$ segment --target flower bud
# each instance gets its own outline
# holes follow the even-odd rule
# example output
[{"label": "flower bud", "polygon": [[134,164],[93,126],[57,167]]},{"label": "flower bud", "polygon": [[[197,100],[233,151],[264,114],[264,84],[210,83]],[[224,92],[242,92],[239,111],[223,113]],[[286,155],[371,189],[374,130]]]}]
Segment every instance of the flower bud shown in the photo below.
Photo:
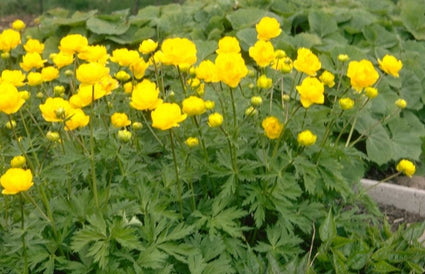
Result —
[{"label": "flower bud", "polygon": [[9,59],[10,57],[10,53],[8,52],[4,52],[1,54],[1,58],[4,59]]},{"label": "flower bud", "polygon": [[378,90],[376,88],[370,87],[368,87],[364,89],[365,94],[369,99],[373,99],[373,98],[377,97],[378,93]]},{"label": "flower bud", "polygon": [[214,109],[215,105],[215,102],[210,100],[206,100],[208,101],[205,101],[205,105],[206,109],[210,110]]},{"label": "flower bud", "polygon": [[25,28],[26,26],[24,22],[22,20],[18,19],[14,21],[13,20],[12,27],[13,29],[19,31]]},{"label": "flower bud", "polygon": [[143,128],[143,124],[140,122],[133,122],[132,125],[133,129],[138,130],[142,129]]},{"label": "flower bud", "polygon": [[61,107],[60,107],[56,109],[55,112],[56,117],[59,118],[63,119],[65,115],[65,109]]},{"label": "flower bud", "polygon": [[255,96],[251,97],[251,104],[254,106],[258,106],[262,104],[262,97],[260,96]]},{"label": "flower bud", "polygon": [[343,98],[339,99],[339,104],[342,110],[348,110],[352,108],[353,108],[354,104],[354,102],[351,98],[345,97],[347,98]]},{"label": "flower bud", "polygon": [[298,143],[303,146],[309,146],[313,145],[316,141],[317,140],[317,136],[313,134],[310,130],[304,130],[298,134],[297,139]]},{"label": "flower bud", "polygon": [[403,99],[399,98],[401,99],[397,99],[395,102],[395,104],[398,108],[402,109],[406,108],[407,104],[407,102]]},{"label": "flower bud", "polygon": [[25,166],[26,162],[26,158],[24,156],[21,155],[13,157],[10,163],[11,167],[14,168],[20,168]]},{"label": "flower bud", "polygon": [[280,59],[281,59],[287,56],[285,51],[280,49],[279,49],[275,51],[275,58]]},{"label": "flower bud", "polygon": [[115,78],[120,81],[125,81],[129,80],[131,76],[125,71],[121,70],[119,71],[115,74]]},{"label": "flower bud", "polygon": [[132,92],[133,88],[132,82],[128,82],[123,85],[124,91],[126,94],[130,94]]},{"label": "flower bud", "polygon": [[55,132],[49,131],[48,131],[46,135],[46,138],[50,141],[54,142],[59,141],[60,137],[59,133],[54,131]]},{"label": "flower bud", "polygon": [[65,76],[70,77],[71,77],[75,74],[74,73],[72,70],[68,69],[69,70],[65,70]]},{"label": "flower bud", "polygon": [[16,126],[16,122],[15,120],[11,120],[9,121],[5,124],[6,128],[11,129],[15,128]]},{"label": "flower bud", "polygon": [[283,100],[287,102],[290,100],[290,96],[288,94],[284,94],[282,97]]},{"label": "flower bud", "polygon": [[210,114],[208,118],[208,125],[211,127],[218,127],[222,125],[223,121],[223,117],[220,113],[216,112],[211,114]]},{"label": "flower bud", "polygon": [[198,146],[199,144],[199,139],[196,137],[190,137],[186,139],[185,143],[188,147],[192,148]]},{"label": "flower bud", "polygon": [[259,87],[265,89],[270,89],[268,88],[272,87],[272,79],[267,77],[266,75],[261,75],[257,80],[257,87]]},{"label": "flower bud", "polygon": [[406,176],[411,177],[412,177],[416,170],[416,168],[413,162],[410,161],[405,159],[403,159],[397,164],[396,169],[399,173],[400,172],[404,173]]},{"label": "flower bud", "polygon": [[36,98],[41,99],[44,97],[44,93],[43,92],[39,92],[36,94]]},{"label": "flower bud", "polygon": [[339,54],[338,56],[338,60],[342,62],[345,62],[349,60],[350,59],[348,55],[344,54]]},{"label": "flower bud", "polygon": [[61,96],[63,95],[65,91],[65,87],[63,85],[59,85],[54,87],[54,92],[55,96]]},{"label": "flower bud", "polygon": [[121,141],[126,142],[130,141],[132,136],[131,132],[125,129],[123,130],[119,130],[118,133],[118,139]]},{"label": "flower bud", "polygon": [[24,90],[26,91],[21,91],[19,92],[19,96],[26,101],[27,100],[30,98],[31,95],[28,91]]},{"label": "flower bud", "polygon": [[253,116],[258,114],[258,110],[252,106],[248,107],[245,111],[245,115],[248,116]]}]

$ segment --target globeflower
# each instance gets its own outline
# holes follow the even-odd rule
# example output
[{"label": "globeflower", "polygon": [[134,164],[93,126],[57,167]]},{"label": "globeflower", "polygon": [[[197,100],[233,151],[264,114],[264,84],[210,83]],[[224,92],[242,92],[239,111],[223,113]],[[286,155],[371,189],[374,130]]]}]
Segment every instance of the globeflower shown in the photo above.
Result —
[{"label": "globeflower", "polygon": [[267,76],[263,74],[257,80],[257,87],[265,89],[270,89],[268,88],[272,87],[272,79],[267,77]]},{"label": "globeflower", "polygon": [[119,48],[121,49],[116,49],[112,52],[112,56],[110,59],[112,62],[117,63],[121,66],[130,66],[140,58],[139,53],[135,50],[129,50],[126,48]]},{"label": "globeflower", "polygon": [[117,134],[119,140],[123,142],[127,142],[131,140],[132,134],[131,132],[126,129],[121,129],[123,130],[119,130]]},{"label": "globeflower", "polygon": [[138,58],[135,62],[130,65],[130,69],[136,79],[141,79],[145,74],[146,69],[149,67],[149,63],[145,62],[143,58]]},{"label": "globeflower", "polygon": [[86,63],[79,66],[76,71],[76,77],[81,83],[86,84],[92,85],[98,82],[104,77],[108,76],[109,74],[109,68],[106,67],[102,64],[94,62],[90,62],[92,63]]},{"label": "globeflower", "polygon": [[148,40],[143,40],[141,44],[140,45],[138,50],[143,54],[148,54],[153,52],[157,49],[158,45],[158,43],[151,39],[146,39]]},{"label": "globeflower", "polygon": [[309,107],[313,104],[323,104],[324,102],[324,87],[323,83],[316,78],[314,77],[307,77],[302,81],[301,85],[297,86],[296,87],[296,88],[300,95],[300,101],[304,108],[308,108]]},{"label": "globeflower", "polygon": [[24,85],[25,78],[25,74],[23,74],[21,70],[12,70],[4,69],[1,74],[0,81],[7,82],[12,84],[16,87],[20,87]]},{"label": "globeflower", "polygon": [[348,110],[352,108],[353,108],[354,104],[354,101],[350,98],[347,97],[339,99],[339,104],[342,110]]},{"label": "globeflower", "polygon": [[216,112],[213,112],[215,113],[210,114],[208,118],[208,123],[209,127],[218,127],[222,125],[223,121],[223,117],[220,113]]},{"label": "globeflower", "polygon": [[6,82],[0,82],[0,111],[5,113],[6,114],[12,114],[17,112],[25,102],[25,101],[21,96],[16,87],[10,83]]},{"label": "globeflower", "polygon": [[366,87],[364,91],[366,96],[370,99],[371,99],[375,98],[378,94],[378,90],[376,88],[370,87]]},{"label": "globeflower", "polygon": [[59,76],[59,70],[56,68],[52,66],[47,66],[49,67],[44,67],[41,71],[42,78],[44,82],[48,82],[58,78]]},{"label": "globeflower", "polygon": [[217,69],[216,71],[216,66],[212,61],[207,59],[200,62],[199,66],[195,68],[196,76],[196,77],[205,81],[206,82],[217,82],[219,81],[218,76]]},{"label": "globeflower", "polygon": [[310,130],[305,130],[301,132],[300,132],[297,137],[297,142],[302,146],[309,146],[314,145],[317,139],[317,136],[313,134]]},{"label": "globeflower", "polygon": [[10,163],[11,167],[14,168],[20,168],[25,166],[26,162],[26,158],[24,156],[21,155],[13,157]]},{"label": "globeflower", "polygon": [[397,171],[402,173],[409,177],[412,177],[414,174],[416,170],[415,165],[410,161],[406,159],[401,159],[403,160],[400,160],[396,167],[396,169]]},{"label": "globeflower", "polygon": [[42,113],[43,118],[48,122],[61,122],[66,119],[67,119],[73,114],[74,110],[68,101],[60,97],[56,97],[54,98],[50,97],[48,98],[47,98],[44,104],[40,104],[39,107]]},{"label": "globeflower", "polygon": [[78,57],[79,58],[88,62],[94,62],[99,63],[105,65],[109,59],[109,55],[105,46],[103,45],[89,45],[85,47],[79,52]]},{"label": "globeflower", "polygon": [[3,187],[2,194],[7,195],[13,195],[23,191],[27,191],[33,184],[33,177],[31,171],[20,168],[9,168],[0,178],[0,183]]},{"label": "globeflower", "polygon": [[320,81],[322,81],[324,85],[326,85],[330,88],[332,88],[335,84],[334,80],[335,78],[334,74],[326,70],[319,76]]},{"label": "globeflower", "polygon": [[27,81],[28,85],[32,86],[36,86],[41,84],[43,83],[43,79],[41,73],[37,72],[29,72],[27,76]]},{"label": "globeflower", "polygon": [[305,73],[310,76],[315,76],[317,71],[321,68],[321,63],[319,59],[310,49],[305,48],[301,48],[297,50],[297,57],[293,64],[296,70]]},{"label": "globeflower", "polygon": [[186,119],[187,115],[181,113],[180,106],[175,103],[162,103],[151,112],[152,123],[152,127],[162,130],[166,130],[175,127],[179,127],[179,123]]},{"label": "globeflower", "polygon": [[127,114],[123,113],[115,112],[111,117],[111,122],[114,127],[120,128],[125,127],[131,124],[131,122],[128,117]]},{"label": "globeflower", "polygon": [[277,139],[281,134],[283,130],[284,126],[275,116],[269,116],[262,121],[262,126],[265,132],[265,135],[270,139]]},{"label": "globeflower", "polygon": [[51,58],[56,67],[59,69],[63,67],[73,63],[74,59],[74,58],[73,54],[63,52],[59,52],[59,53],[53,55]]},{"label": "globeflower", "polygon": [[182,112],[190,116],[199,115],[200,115],[206,112],[205,101],[201,98],[195,96],[191,96],[183,100],[182,105]]},{"label": "globeflower", "polygon": [[199,139],[196,137],[190,137],[186,139],[185,142],[186,145],[191,148],[195,147],[199,145]]},{"label": "globeflower", "polygon": [[71,115],[66,119],[65,124],[65,130],[67,131],[71,131],[75,129],[85,127],[89,122],[90,117],[84,113],[82,109],[78,108],[76,109],[71,109]]},{"label": "globeflower", "polygon": [[360,61],[353,61],[349,62],[347,71],[347,75],[350,79],[351,85],[355,90],[361,92],[363,88],[370,87],[378,80],[379,76],[378,72],[375,69],[372,63],[368,60],[364,59]]},{"label": "globeflower", "polygon": [[220,81],[224,82],[224,83],[233,88],[237,87],[243,77],[244,78],[248,73],[248,70],[245,64],[245,62],[240,53],[226,53],[224,54],[218,54],[215,60],[216,73]]},{"label": "globeflower", "polygon": [[65,53],[71,54],[83,52],[88,45],[88,41],[87,38],[79,34],[68,34],[60,40],[59,50]]},{"label": "globeflower", "polygon": [[186,38],[169,38],[164,40],[161,46],[161,50],[163,54],[162,59],[161,57],[161,62],[166,65],[185,66],[190,66],[196,63],[197,59],[197,55],[196,45],[191,41]]},{"label": "globeflower", "polygon": [[40,54],[35,52],[31,53],[29,53],[25,54],[22,58],[22,62],[20,63],[20,67],[25,71],[29,71],[33,68],[40,68],[44,66],[44,63],[48,60],[43,60]]},{"label": "globeflower", "polygon": [[258,40],[253,46],[249,48],[249,56],[253,58],[257,64],[257,65],[261,67],[265,67],[267,66],[275,59],[274,48],[270,41]]},{"label": "globeflower", "polygon": [[78,89],[77,93],[71,96],[69,100],[70,103],[72,107],[77,108],[81,108],[89,105],[94,101],[92,100],[97,100],[101,98],[106,95],[106,92],[104,88],[99,84],[91,85],[85,84],[81,84]]},{"label": "globeflower", "polygon": [[270,17],[264,17],[256,24],[257,38],[257,39],[262,40],[269,40],[276,37],[280,35],[281,31],[279,22],[274,18]]},{"label": "globeflower", "polygon": [[11,29],[6,29],[1,33],[0,34],[0,50],[1,50],[5,52],[9,52],[13,49],[17,47],[21,42],[21,36],[19,32],[15,30]]},{"label": "globeflower", "polygon": [[399,108],[402,109],[406,108],[407,104],[407,102],[403,99],[400,98],[395,101],[395,105]]},{"label": "globeflower", "polygon": [[399,72],[401,69],[403,65],[401,60],[397,60],[394,56],[386,54],[382,60],[378,59],[379,66],[381,70],[388,74],[392,75],[394,77],[398,78],[399,76]]},{"label": "globeflower", "polygon": [[218,41],[218,48],[216,51],[217,54],[226,53],[239,53],[241,49],[239,43],[239,42],[236,37],[230,36],[225,36]]},{"label": "globeflower", "polygon": [[159,90],[156,85],[156,84],[145,78],[142,82],[133,87],[132,95],[131,97],[130,106],[138,110],[153,110],[162,103],[162,99],[158,98],[159,94]]},{"label": "globeflower", "polygon": [[19,31],[25,28],[26,26],[24,22],[22,20],[18,19],[16,21],[15,19],[12,23],[12,28],[17,31]]},{"label": "globeflower", "polygon": [[28,53],[36,52],[37,53],[42,54],[44,49],[44,44],[39,41],[40,40],[34,39],[29,39],[23,46],[25,51]]}]

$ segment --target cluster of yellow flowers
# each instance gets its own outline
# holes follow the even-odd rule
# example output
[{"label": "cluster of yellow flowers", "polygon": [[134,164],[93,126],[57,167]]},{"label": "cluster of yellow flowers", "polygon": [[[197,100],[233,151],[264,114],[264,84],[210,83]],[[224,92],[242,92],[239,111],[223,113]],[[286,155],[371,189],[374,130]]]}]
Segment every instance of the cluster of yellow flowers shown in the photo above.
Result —
[{"label": "cluster of yellow flowers", "polygon": [[[226,36],[219,40],[214,61],[208,59],[202,60],[197,64],[197,49],[195,43],[186,38],[166,38],[158,50],[158,43],[150,39],[144,40],[136,51],[123,48],[114,49],[110,55],[104,45],[90,45],[86,37],[79,34],[69,34],[61,39],[56,53],[51,54],[47,60],[42,58],[44,44],[36,39],[28,38],[23,46],[25,52],[19,63],[21,70],[2,70],[0,81],[0,112],[10,115],[18,111],[30,96],[28,91],[18,91],[22,87],[39,87],[44,83],[49,83],[59,78],[62,72],[69,77],[75,76],[79,83],[72,82],[68,91],[64,86],[55,84],[52,92],[44,94],[39,92],[35,95],[39,98],[48,97],[39,106],[42,116],[47,122],[62,123],[65,130],[69,131],[88,126],[91,116],[86,114],[84,109],[95,101],[108,95],[121,86],[125,93],[129,94],[129,107],[141,111],[150,111],[152,127],[162,130],[167,130],[177,126],[189,116],[199,116],[214,108],[214,101],[205,101],[202,97],[204,84],[221,82],[231,88],[236,88],[248,74],[249,70],[242,55],[239,42],[235,37]],[[296,87],[301,105],[306,109],[315,104],[325,104],[325,87],[332,88],[335,84],[335,76],[325,69],[318,75],[322,65],[317,55],[307,48],[298,49],[296,59],[292,60],[283,50],[274,48],[271,39],[278,37],[282,31],[277,18],[263,17],[256,26],[258,41],[249,49],[249,55],[263,73],[267,67],[282,73],[291,73],[293,69],[305,76]],[[173,66],[193,77],[187,83],[198,92],[184,99],[180,105],[174,102],[166,102],[165,94],[161,94],[158,82],[144,78],[146,71],[152,67],[155,71],[162,66]],[[355,91],[362,92],[371,99],[378,95],[378,90],[373,86],[379,78],[379,73],[369,60],[349,61],[346,75]],[[30,171],[12,167],[1,178],[4,194],[13,194],[28,189],[32,184],[32,176]],[[17,23],[14,29],[6,29],[0,35],[0,48],[3,59],[10,58],[9,52],[20,45],[22,24]],[[279,139],[286,126],[276,116],[268,116],[261,122],[265,135],[270,139]],[[110,118],[112,126],[121,129],[117,135],[123,140],[131,140],[131,133],[125,129],[132,123],[125,112],[116,112]],[[385,73],[398,78],[402,63],[393,56],[387,55],[378,61],[380,69]],[[316,142],[317,136],[306,128],[298,134],[297,142],[302,146],[311,146]],[[222,126],[224,116],[218,112],[211,112],[208,117],[208,125],[213,128]],[[265,74],[261,74],[257,80],[257,87],[264,90],[272,88],[274,82]],[[256,107],[262,104],[262,96],[258,95],[251,98],[251,107],[244,113],[249,115],[257,112]],[[353,99],[345,97],[338,100],[342,110],[352,109],[355,103]],[[195,137],[189,137],[185,143],[190,147],[198,146],[199,140]],[[412,168],[403,164],[396,169],[411,176]],[[120,69],[112,76],[108,61],[117,64]],[[59,137],[56,132],[49,132],[48,137],[57,141]],[[400,99],[396,104],[401,108],[406,107],[406,100]],[[350,59],[347,55],[340,55],[339,60],[344,63]],[[287,94],[282,94],[282,99],[288,100],[294,99]],[[142,124],[136,121],[132,126],[141,128]]]}]

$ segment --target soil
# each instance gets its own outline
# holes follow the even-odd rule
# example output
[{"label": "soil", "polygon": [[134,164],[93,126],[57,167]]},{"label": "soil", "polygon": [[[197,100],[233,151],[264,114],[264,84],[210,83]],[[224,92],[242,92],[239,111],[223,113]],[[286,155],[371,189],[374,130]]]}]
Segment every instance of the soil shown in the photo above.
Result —
[{"label": "soil", "polygon": [[14,15],[0,16],[0,30],[7,29],[5,28],[10,28],[12,23],[16,20],[19,19],[23,21],[26,25],[27,27],[35,25],[34,20],[39,15],[31,14],[24,14],[22,15]]}]

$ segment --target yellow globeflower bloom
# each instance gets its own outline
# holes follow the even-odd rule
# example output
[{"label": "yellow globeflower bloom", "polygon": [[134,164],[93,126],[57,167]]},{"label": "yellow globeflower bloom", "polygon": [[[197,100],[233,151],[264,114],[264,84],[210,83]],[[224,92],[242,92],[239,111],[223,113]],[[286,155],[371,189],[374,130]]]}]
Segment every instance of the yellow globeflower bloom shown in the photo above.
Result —
[{"label": "yellow globeflower bloom", "polygon": [[219,113],[217,112],[213,112],[215,113],[210,114],[208,118],[208,123],[209,127],[218,127],[222,125],[223,121],[223,116]]},{"label": "yellow globeflower bloom", "polygon": [[53,80],[58,78],[59,76],[59,70],[56,68],[52,66],[47,66],[49,67],[45,67],[41,70],[41,74],[44,82],[49,82]]},{"label": "yellow globeflower bloom", "polygon": [[20,155],[18,156],[13,157],[10,163],[11,167],[14,168],[20,168],[24,166],[25,166],[26,162],[26,158],[24,156]]},{"label": "yellow globeflower bloom", "polygon": [[353,108],[354,104],[354,100],[353,100],[350,98],[347,97],[339,99],[339,104],[342,110],[348,110],[352,108]]},{"label": "yellow globeflower bloom", "polygon": [[145,62],[143,58],[138,58],[137,60],[130,65],[130,70],[133,74],[136,79],[141,79],[145,74],[146,69],[149,67],[149,63]]},{"label": "yellow globeflower bloom", "polygon": [[39,107],[42,113],[43,118],[48,122],[61,122],[64,120],[69,118],[73,113],[74,109],[73,109],[68,101],[60,97],[56,97],[54,98],[48,97],[50,98],[47,98],[44,104],[40,104]]},{"label": "yellow globeflower bloom", "polygon": [[249,56],[253,58],[257,64],[257,65],[261,67],[265,67],[269,65],[275,59],[274,48],[270,41],[258,40],[253,46],[249,48]]},{"label": "yellow globeflower bloom", "polygon": [[159,94],[159,90],[156,85],[156,84],[145,78],[142,82],[137,84],[133,89],[130,104],[130,106],[138,110],[153,110],[162,103],[162,99],[158,98]]},{"label": "yellow globeflower bloom", "polygon": [[399,72],[401,69],[403,65],[401,60],[396,59],[394,56],[386,54],[382,60],[378,59],[379,66],[381,70],[388,74],[392,75],[394,77],[398,78],[399,76]]},{"label": "yellow globeflower bloom", "polygon": [[316,76],[316,72],[321,68],[321,63],[319,59],[310,49],[305,48],[301,48],[297,50],[297,57],[293,64],[296,70],[305,73],[310,76]]},{"label": "yellow globeflower bloom", "polygon": [[322,81],[324,85],[326,85],[330,88],[332,88],[335,84],[334,80],[335,78],[334,74],[326,70],[319,76],[320,81]]},{"label": "yellow globeflower bloom", "polygon": [[126,71],[122,70],[118,71],[115,75],[115,78],[120,81],[126,81],[130,79],[131,77]]},{"label": "yellow globeflower bloom", "polygon": [[68,65],[72,64],[74,60],[74,58],[73,54],[63,52],[59,52],[59,53],[53,55],[51,58],[56,67],[59,69]]},{"label": "yellow globeflower bloom", "polygon": [[158,43],[151,39],[146,39],[148,40],[143,40],[141,44],[140,45],[138,50],[143,54],[148,54],[153,52],[157,49],[158,45]]},{"label": "yellow globeflower bloom", "polygon": [[65,53],[71,54],[83,52],[88,45],[88,41],[87,38],[79,34],[68,34],[60,40],[59,50]]},{"label": "yellow globeflower bloom", "polygon": [[201,98],[195,96],[191,96],[183,100],[182,105],[182,112],[190,116],[196,115],[200,115],[206,112],[205,101]]},{"label": "yellow globeflower bloom", "polygon": [[42,74],[38,72],[29,72],[27,76],[27,79],[28,85],[32,86],[36,86],[42,84],[43,82]]},{"label": "yellow globeflower bloom", "polygon": [[196,45],[191,41],[186,38],[169,38],[164,40],[161,46],[161,50],[163,54],[161,61],[163,64],[167,65],[186,66],[190,66],[196,63],[197,59],[197,55]]},{"label": "yellow globeflower bloom", "polygon": [[18,19],[16,21],[15,19],[12,23],[12,28],[17,31],[23,30],[26,26],[24,22],[22,20]]},{"label": "yellow globeflower bloom", "polygon": [[24,85],[25,78],[25,74],[23,74],[21,70],[11,70],[5,69],[7,70],[3,70],[1,74],[0,81],[7,82],[12,84],[16,87],[20,87]]},{"label": "yellow globeflower bloom", "polygon": [[300,145],[305,146],[309,146],[313,145],[316,141],[317,140],[317,136],[313,134],[310,130],[305,130],[301,132],[300,132],[297,137],[297,141]]},{"label": "yellow globeflower bloom", "polygon": [[205,101],[205,106],[207,110],[211,110],[214,109],[215,105],[215,102],[210,100],[206,100],[208,101]]},{"label": "yellow globeflower bloom", "polygon": [[90,46],[86,46],[78,55],[78,59],[79,58],[88,62],[94,62],[102,64],[106,64],[109,58],[109,55],[105,46],[103,45],[88,45]]},{"label": "yellow globeflower bloom", "polygon": [[120,65],[121,66],[130,66],[140,58],[139,53],[135,50],[129,50],[126,48],[120,48],[114,50],[110,59],[111,61]]},{"label": "yellow globeflower bloom", "polygon": [[81,84],[78,89],[77,93],[71,96],[69,100],[70,104],[75,108],[81,108],[90,105],[93,101],[93,99],[96,100],[101,98],[106,95],[106,91],[105,90],[102,86],[98,84],[94,85],[94,91],[93,89],[93,85]]},{"label": "yellow globeflower bloom", "polygon": [[406,108],[407,104],[407,102],[403,99],[399,98],[401,99],[397,99],[395,102],[395,104],[398,108],[402,109]]},{"label": "yellow globeflower bloom", "polygon": [[1,82],[0,85],[0,111],[5,113],[6,114],[12,114],[17,112],[25,102],[25,100],[23,99],[15,86],[7,82]]},{"label": "yellow globeflower bloom", "polygon": [[207,82],[217,82],[219,81],[216,66],[211,60],[203,60],[195,70],[196,74],[196,77]]},{"label": "yellow globeflower bloom", "polygon": [[283,130],[284,126],[277,118],[273,116],[269,116],[262,121],[262,126],[265,132],[265,135],[270,139],[277,139],[281,134]]},{"label": "yellow globeflower bloom", "polygon": [[259,106],[261,105],[263,101],[261,96],[255,96],[251,97],[251,104],[254,106]]},{"label": "yellow globeflower bloom", "polygon": [[123,85],[124,91],[127,95],[128,94],[132,93],[133,89],[133,85],[131,81],[128,82]]},{"label": "yellow globeflower bloom", "polygon": [[17,47],[21,42],[21,36],[19,32],[12,29],[6,29],[1,33],[0,34],[0,50],[4,51],[5,52],[9,52],[13,49]]},{"label": "yellow globeflower bloom", "polygon": [[70,117],[65,122],[65,130],[67,131],[71,131],[75,129],[85,127],[89,122],[90,117],[83,112],[83,110],[79,109],[72,109],[71,111],[72,113]]},{"label": "yellow globeflower bloom", "polygon": [[349,60],[350,59],[348,55],[346,54],[339,54],[338,56],[338,60],[342,62],[345,62]]},{"label": "yellow globeflower bloom", "polygon": [[151,112],[152,123],[152,127],[157,128],[161,130],[165,130],[169,129],[173,127],[179,127],[179,123],[185,120],[187,116],[186,114],[182,114],[179,105],[172,103],[162,103]]},{"label": "yellow globeflower bloom", "polygon": [[218,54],[215,60],[216,72],[219,79],[221,81],[233,88],[237,87],[242,79],[248,74],[248,70],[245,64],[245,62],[240,53],[226,53],[224,54]]},{"label": "yellow globeflower bloom", "polygon": [[281,31],[280,27],[280,23],[274,18],[270,17],[263,17],[260,21],[260,22],[256,24],[257,38],[257,39],[262,40],[269,40],[276,37],[280,35]]},{"label": "yellow globeflower bloom", "polygon": [[28,53],[36,52],[37,53],[42,54],[44,49],[44,44],[39,41],[40,40],[34,39],[29,39],[23,46],[25,51]]},{"label": "yellow globeflower bloom", "polygon": [[101,79],[109,75],[109,68],[106,67],[102,64],[94,62],[90,62],[92,63],[86,63],[79,66],[76,71],[76,77],[81,83],[86,84],[92,85],[99,82]]},{"label": "yellow globeflower bloom", "polygon": [[397,164],[396,169],[399,173],[400,172],[404,173],[406,176],[411,177],[413,176],[416,170],[416,168],[413,162],[410,161],[405,159],[403,159]]},{"label": "yellow globeflower bloom", "polygon": [[378,90],[376,88],[370,87],[366,87],[364,91],[366,96],[370,99],[371,99],[375,98],[378,94]]},{"label": "yellow globeflower bloom", "polygon": [[25,54],[22,58],[22,62],[20,63],[20,67],[25,71],[29,71],[33,68],[42,68],[47,60],[43,60],[40,54],[33,52],[34,53],[29,53]]},{"label": "yellow globeflower bloom", "polygon": [[2,194],[9,195],[13,195],[23,191],[27,191],[33,184],[33,178],[32,174],[30,170],[25,170],[21,168],[10,168],[0,177],[0,183],[3,187]]},{"label": "yellow globeflower bloom", "polygon": [[265,89],[267,89],[271,88],[273,83],[272,84],[272,79],[267,77],[267,76],[263,74],[257,80],[257,87]]},{"label": "yellow globeflower bloom", "polygon": [[375,69],[372,63],[368,60],[364,59],[360,61],[353,61],[349,62],[347,71],[347,75],[350,79],[351,85],[355,90],[361,92],[363,88],[370,87],[378,80],[379,76],[378,72]]},{"label": "yellow globeflower bloom", "polygon": [[196,137],[190,137],[186,139],[185,142],[186,145],[191,148],[195,147],[199,145],[199,139]]},{"label": "yellow globeflower bloom", "polygon": [[239,43],[239,42],[236,37],[229,36],[225,36],[218,41],[218,48],[216,51],[217,54],[226,53],[239,53],[241,49]]},{"label": "yellow globeflower bloom", "polygon": [[128,117],[127,114],[123,113],[121,113],[115,112],[111,117],[111,122],[114,127],[120,128],[125,127],[131,124],[131,122]]},{"label": "yellow globeflower bloom", "polygon": [[313,104],[323,104],[324,102],[324,87],[323,83],[316,78],[314,77],[307,77],[302,81],[301,85],[297,86],[296,88],[300,95],[300,100],[304,108],[308,108],[309,107]]}]

